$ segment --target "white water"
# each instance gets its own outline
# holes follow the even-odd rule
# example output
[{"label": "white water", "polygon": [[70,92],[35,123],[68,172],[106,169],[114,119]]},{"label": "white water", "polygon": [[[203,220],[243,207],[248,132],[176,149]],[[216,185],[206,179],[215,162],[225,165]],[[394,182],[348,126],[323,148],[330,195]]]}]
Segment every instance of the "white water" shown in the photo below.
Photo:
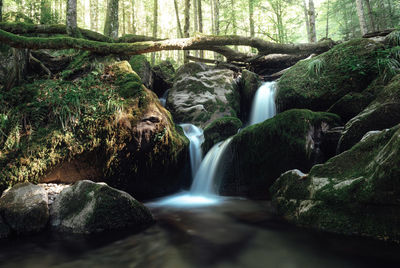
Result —
[{"label": "white water", "polygon": [[276,82],[267,82],[263,83],[256,93],[253,101],[249,125],[253,125],[264,121],[275,116],[276,112],[275,102],[274,97],[275,99]]},{"label": "white water", "polygon": [[162,96],[162,97],[159,98],[159,100],[162,106],[165,107],[166,105],[166,100],[168,96],[169,90],[170,89],[166,90]]},{"label": "white water", "polygon": [[203,130],[191,124],[181,124],[180,126],[182,127],[185,135],[189,140],[190,142],[189,153],[190,151],[190,158],[192,174],[192,178],[194,178],[200,166],[202,159],[202,152],[201,145],[204,141],[204,139]]},{"label": "white water", "polygon": [[[232,137],[215,145],[211,149],[202,161],[202,156],[201,145],[204,140],[203,131],[199,128],[191,124],[180,124],[186,136],[190,141],[190,157],[192,172],[193,183],[189,192],[184,192],[162,199],[156,203],[159,205],[190,207],[201,206],[218,204],[223,199],[218,194],[214,186],[221,164],[220,163],[225,151],[232,139]],[[276,86],[276,82],[265,82],[257,91],[253,101],[250,121],[249,125],[257,124],[276,115],[276,111],[274,97]]]}]

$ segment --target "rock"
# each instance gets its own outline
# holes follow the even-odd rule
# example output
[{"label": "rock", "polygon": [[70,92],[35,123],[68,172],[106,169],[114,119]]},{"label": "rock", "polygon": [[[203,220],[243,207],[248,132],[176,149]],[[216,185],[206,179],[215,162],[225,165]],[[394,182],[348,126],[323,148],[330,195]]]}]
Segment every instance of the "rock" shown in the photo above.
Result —
[{"label": "rock", "polygon": [[[315,111],[326,111],[333,105],[347,94],[351,92],[355,93],[359,93],[366,89],[371,82],[379,75],[379,69],[377,65],[378,50],[383,49],[383,45],[367,39],[355,39],[350,41],[337,45],[325,53],[310,59],[300,61],[283,74],[278,83],[278,88],[276,100],[277,106],[279,112],[294,108],[306,108]],[[344,118],[349,117],[347,109],[336,109],[340,116]]]},{"label": "rock", "polygon": [[342,152],[349,149],[361,139],[366,132],[373,130],[380,130],[393,127],[400,122],[400,75],[396,75],[391,81],[378,95],[376,99],[371,103],[359,114],[346,123],[344,131],[340,139],[337,151]]},{"label": "rock", "polygon": [[130,58],[129,62],[133,70],[134,71],[139,75],[143,84],[149,89],[153,89],[154,83],[154,73],[149,63],[144,55],[135,55]]},{"label": "rock", "polygon": [[257,90],[261,85],[262,83],[260,77],[256,74],[247,70],[243,70],[239,88],[240,94],[240,101],[241,107],[240,109],[241,113],[241,117],[242,119],[247,118],[245,119],[249,118],[249,113],[251,109],[252,102]]},{"label": "rock", "polygon": [[168,61],[163,61],[159,64],[153,67],[154,77],[154,82],[152,90],[160,97],[163,96],[164,92],[172,87],[175,74],[175,70],[171,62],[167,60]]},{"label": "rock", "polygon": [[201,63],[190,63],[181,67],[177,72],[172,89],[169,92],[167,100],[167,106],[173,116],[175,121],[185,123],[190,123],[203,128],[208,124],[218,118],[229,116],[237,117],[240,109],[240,99],[234,77],[234,72],[230,70],[211,67]]},{"label": "rock", "polygon": [[38,232],[45,228],[49,219],[48,198],[46,191],[42,187],[28,183],[19,183],[4,193],[0,199],[0,213],[10,228],[18,234],[25,234]]},{"label": "rock", "polygon": [[273,202],[279,213],[298,225],[342,234],[367,236],[386,240],[399,241],[400,237],[400,202],[399,198],[400,192],[400,169],[398,164],[400,160],[400,124],[391,129],[369,133],[362,140],[349,150],[328,160],[325,164],[314,166],[307,175],[292,170],[282,174],[270,189]]},{"label": "rock", "polygon": [[343,121],[346,122],[360,113],[363,109],[367,107],[370,102],[374,99],[374,96],[369,94],[365,94],[354,92],[350,92],[341,98],[331,106],[327,111],[336,114],[340,114]]},{"label": "rock", "polygon": [[52,204],[61,191],[66,188],[71,186],[71,184],[52,183],[40,183],[42,184],[37,184],[41,187],[47,192],[48,198],[48,204],[50,208]]},{"label": "rock", "polygon": [[11,229],[10,228],[3,219],[1,215],[0,216],[0,239],[9,237],[11,233]]},{"label": "rock", "polygon": [[154,220],[149,210],[127,193],[110,187],[103,183],[96,183],[85,180],[76,183],[72,186],[65,189],[59,194],[52,206],[50,211],[51,219],[51,225],[55,230],[77,233],[84,233],[89,234],[113,229],[128,228],[141,228],[149,226]]},{"label": "rock", "polygon": [[306,172],[316,163],[320,163],[332,156],[323,149],[330,146],[325,145],[325,135],[331,127],[336,126],[340,120],[338,116],[333,114],[320,112],[312,112],[308,110],[300,110],[294,109],[279,114],[274,117],[263,122],[246,128],[236,135],[234,137],[225,155],[226,159],[226,171],[221,181],[220,193],[226,195],[235,195],[248,196],[252,198],[269,198],[268,187],[278,178],[281,173],[294,168],[298,168]]},{"label": "rock", "polygon": [[[25,181],[52,183],[73,183],[79,180],[105,181],[111,186],[128,192],[139,199],[152,198],[171,193],[180,189],[190,181],[190,168],[187,160],[189,143],[180,128],[175,126],[170,113],[160,104],[156,95],[141,84],[139,77],[131,68],[128,62],[124,61],[106,66],[104,73],[97,76],[82,76],[78,82],[81,87],[73,89],[81,96],[80,113],[74,103],[67,102],[67,106],[71,111],[70,120],[60,121],[52,108],[56,94],[51,95],[44,93],[50,86],[60,91],[64,90],[66,82],[54,79],[39,81],[40,86],[33,84],[25,87],[36,90],[26,109],[32,116],[32,126],[41,126],[43,131],[36,132],[34,139],[29,136],[20,138],[20,147],[3,154],[0,164],[0,191],[8,187],[11,182]],[[19,116],[17,108],[12,111]],[[22,88],[21,92],[29,93]]]},{"label": "rock", "polygon": [[215,144],[228,138],[231,136],[235,135],[242,126],[242,122],[238,118],[234,117],[222,117],[224,118],[217,119],[205,127],[204,132],[204,141],[202,145],[203,154],[205,155]]}]

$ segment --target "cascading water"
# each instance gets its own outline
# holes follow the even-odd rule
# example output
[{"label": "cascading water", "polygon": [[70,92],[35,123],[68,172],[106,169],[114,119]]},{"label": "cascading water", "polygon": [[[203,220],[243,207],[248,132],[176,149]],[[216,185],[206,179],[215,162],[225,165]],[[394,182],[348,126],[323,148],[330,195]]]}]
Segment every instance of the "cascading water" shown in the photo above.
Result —
[{"label": "cascading water", "polygon": [[191,124],[181,124],[180,126],[182,127],[185,135],[189,140],[190,142],[189,153],[190,151],[190,158],[191,166],[192,178],[194,178],[200,166],[202,159],[202,152],[201,145],[204,141],[204,139],[203,130]]},{"label": "cascading water", "polygon": [[[230,138],[215,145],[211,149],[201,162],[202,153],[201,150],[201,145],[204,140],[203,131],[199,128],[191,124],[180,124],[186,136],[190,141],[190,157],[193,182],[190,191],[182,193],[160,200],[157,204],[161,205],[180,206],[187,206],[191,207],[196,206],[210,205],[218,203],[222,198],[216,194],[214,183],[219,170],[224,153],[232,138]],[[249,125],[260,123],[274,116],[276,112],[274,97],[276,86],[276,82],[265,82],[257,91],[253,101]]]},{"label": "cascading water", "polygon": [[166,100],[168,96],[169,90],[170,89],[166,90],[162,96],[162,97],[159,98],[159,100],[162,106],[165,107],[166,105]]},{"label": "cascading water", "polygon": [[264,121],[267,119],[271,118],[276,115],[275,99],[274,101],[276,86],[276,82],[264,82],[261,86],[257,91],[254,98],[252,106],[250,120],[248,125],[253,125]]}]

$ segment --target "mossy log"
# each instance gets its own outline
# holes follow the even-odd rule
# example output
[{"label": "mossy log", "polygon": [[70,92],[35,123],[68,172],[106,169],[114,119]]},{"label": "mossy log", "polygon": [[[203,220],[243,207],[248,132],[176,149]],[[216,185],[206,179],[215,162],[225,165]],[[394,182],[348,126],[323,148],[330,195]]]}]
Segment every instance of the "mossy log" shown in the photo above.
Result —
[{"label": "mossy log", "polygon": [[[132,43],[115,43],[91,37],[87,40],[79,38],[67,37],[29,37],[17,35],[17,34],[38,33],[58,34],[67,29],[62,25],[36,25],[18,24],[0,23],[0,41],[16,48],[43,49],[68,49],[70,48],[90,51],[99,54],[109,54],[132,55],[168,50],[208,50],[217,52],[227,57],[228,61],[237,61],[241,62],[251,60],[251,56],[243,53],[239,53],[226,47],[228,45],[234,45],[249,46],[257,49],[260,55],[264,55],[281,53],[288,54],[302,54],[321,53],[330,49],[335,44],[332,40],[327,40],[322,42],[309,44],[279,44],[266,41],[259,38],[252,38],[234,35],[222,36],[198,35],[190,38],[170,39],[155,41],[144,41]],[[82,34],[87,36],[88,32],[96,34],[90,31],[82,30]]]}]

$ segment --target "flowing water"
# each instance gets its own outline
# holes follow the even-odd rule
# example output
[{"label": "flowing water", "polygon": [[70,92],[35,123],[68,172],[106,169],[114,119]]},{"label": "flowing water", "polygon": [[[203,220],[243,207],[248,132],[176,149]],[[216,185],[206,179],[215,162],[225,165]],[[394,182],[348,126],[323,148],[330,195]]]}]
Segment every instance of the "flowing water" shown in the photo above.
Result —
[{"label": "flowing water", "polygon": [[263,83],[256,93],[253,101],[249,125],[253,125],[264,121],[267,119],[272,118],[276,113],[275,100],[276,82],[267,82]]},{"label": "flowing water", "polygon": [[190,142],[189,150],[190,154],[191,170],[192,174],[192,178],[194,178],[200,166],[202,159],[202,152],[201,145],[204,141],[204,139],[203,130],[191,124],[181,124],[180,126],[182,127],[185,135],[189,140]]},{"label": "flowing water", "polygon": [[166,101],[168,96],[169,90],[169,89],[165,91],[163,95],[159,98],[159,100],[162,106],[165,107],[166,105]]}]

